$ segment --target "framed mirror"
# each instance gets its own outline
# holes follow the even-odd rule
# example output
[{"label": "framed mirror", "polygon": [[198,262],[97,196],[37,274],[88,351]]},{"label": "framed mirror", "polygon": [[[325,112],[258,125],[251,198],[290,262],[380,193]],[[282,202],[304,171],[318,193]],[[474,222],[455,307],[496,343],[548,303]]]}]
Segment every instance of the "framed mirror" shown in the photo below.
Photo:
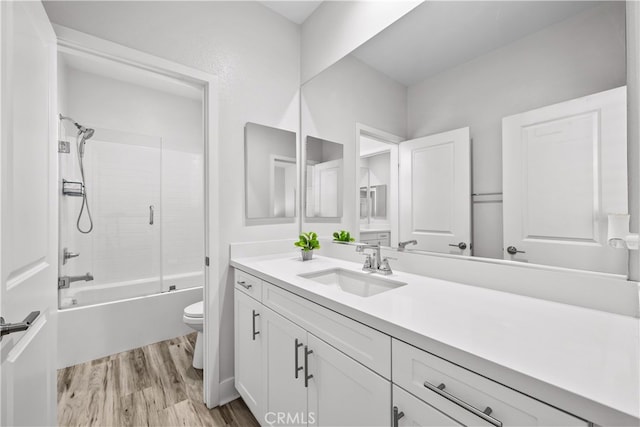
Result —
[{"label": "framed mirror", "polygon": [[343,180],[344,174],[343,161],[343,148],[342,144],[310,136],[306,136],[304,171],[305,182],[305,218],[307,222],[339,222],[343,214]]},{"label": "framed mirror", "polygon": [[245,127],[245,193],[246,221],[248,225],[274,223],[285,223],[294,222],[296,216],[297,194],[297,168],[296,133],[289,131],[248,122]]},{"label": "framed mirror", "polygon": [[[607,245],[607,214],[627,212],[625,3],[621,2],[557,1],[480,2],[425,2],[302,86],[302,134],[325,135],[345,145],[344,206],[349,206],[341,225],[363,240],[372,239],[372,233],[389,233],[389,246],[397,248],[399,242],[416,240],[419,244],[407,246],[406,250],[569,268],[628,277],[628,252]],[[389,160],[391,175],[388,183],[372,183],[367,147],[370,137],[396,151],[395,159]],[[387,218],[379,214],[380,185],[385,185]]]}]

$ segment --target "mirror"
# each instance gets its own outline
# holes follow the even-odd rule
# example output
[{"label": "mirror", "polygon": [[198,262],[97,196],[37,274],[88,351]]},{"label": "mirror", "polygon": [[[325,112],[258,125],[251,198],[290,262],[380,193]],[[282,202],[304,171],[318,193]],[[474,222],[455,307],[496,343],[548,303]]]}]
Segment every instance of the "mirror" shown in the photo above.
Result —
[{"label": "mirror", "polygon": [[[344,217],[339,225],[364,241],[376,233],[388,233],[390,246],[397,248],[400,241],[418,240],[406,249],[581,269],[627,276],[627,252],[607,245],[607,214],[627,211],[625,2],[536,1],[466,2],[425,2],[370,40],[302,86],[302,135],[320,135],[345,145]],[[388,152],[389,179],[384,182],[371,181],[372,141]]]},{"label": "mirror", "polygon": [[259,224],[293,222],[296,215],[296,184],[297,180],[296,143],[296,133],[280,129],[253,123],[247,123],[245,127],[245,174],[246,216],[247,224]]},{"label": "mirror", "polygon": [[343,196],[342,192],[343,184],[343,145],[307,135],[305,151],[306,213],[306,220],[310,222],[327,221],[338,222],[342,216],[343,210]]}]

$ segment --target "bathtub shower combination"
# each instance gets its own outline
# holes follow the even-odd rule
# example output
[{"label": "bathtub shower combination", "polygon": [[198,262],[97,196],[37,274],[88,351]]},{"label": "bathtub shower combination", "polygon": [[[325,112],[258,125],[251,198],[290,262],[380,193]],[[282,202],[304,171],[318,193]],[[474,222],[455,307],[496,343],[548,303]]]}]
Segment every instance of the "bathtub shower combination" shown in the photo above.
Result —
[{"label": "bathtub shower combination", "polygon": [[60,154],[61,194],[59,308],[89,305],[195,287],[203,286],[204,232],[202,174],[202,155],[191,153],[163,151],[161,138],[137,135],[105,129],[92,129],[73,122],[78,130],[76,135],[62,139],[61,145],[76,145]]}]

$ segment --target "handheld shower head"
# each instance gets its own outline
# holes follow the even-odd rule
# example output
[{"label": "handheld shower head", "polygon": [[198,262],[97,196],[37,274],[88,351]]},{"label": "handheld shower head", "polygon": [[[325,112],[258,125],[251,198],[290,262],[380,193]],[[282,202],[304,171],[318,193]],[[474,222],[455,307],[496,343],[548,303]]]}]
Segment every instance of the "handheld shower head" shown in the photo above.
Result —
[{"label": "handheld shower head", "polygon": [[86,128],[82,126],[77,126],[80,132],[84,134],[83,135],[82,137],[85,141],[89,139],[94,135],[95,131],[94,129],[90,128]]},{"label": "handheld shower head", "polygon": [[60,113],[59,116],[60,120],[67,120],[74,124],[77,129],[78,129],[79,135],[82,134],[82,139],[86,141],[87,140],[91,138],[94,134],[95,130],[94,129],[85,127],[81,125],[73,119],[70,117],[64,116]]}]

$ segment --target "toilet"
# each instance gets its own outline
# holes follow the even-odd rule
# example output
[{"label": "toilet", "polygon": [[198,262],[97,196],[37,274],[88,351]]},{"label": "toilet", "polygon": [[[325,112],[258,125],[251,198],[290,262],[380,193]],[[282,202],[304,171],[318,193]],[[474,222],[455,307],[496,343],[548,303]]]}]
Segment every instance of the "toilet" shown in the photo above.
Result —
[{"label": "toilet", "polygon": [[197,335],[193,358],[192,366],[197,369],[203,369],[203,335],[202,337],[203,329],[203,301],[199,301],[186,307],[183,313],[183,320],[186,325],[197,331]]}]

